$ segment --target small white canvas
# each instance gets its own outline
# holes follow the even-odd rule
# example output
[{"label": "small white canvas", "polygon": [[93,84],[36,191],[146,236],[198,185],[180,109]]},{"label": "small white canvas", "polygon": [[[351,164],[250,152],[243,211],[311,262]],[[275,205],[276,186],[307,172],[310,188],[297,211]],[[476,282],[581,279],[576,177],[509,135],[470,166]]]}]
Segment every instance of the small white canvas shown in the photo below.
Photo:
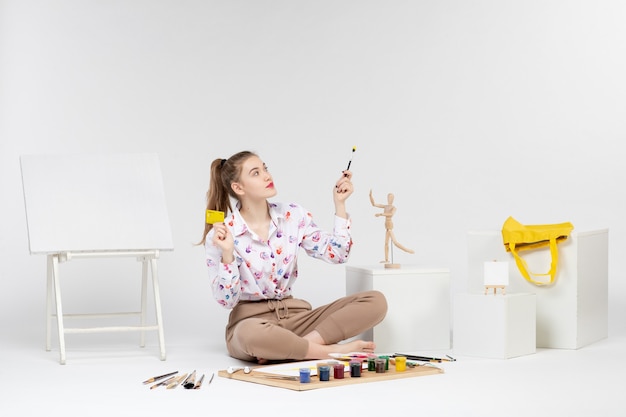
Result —
[{"label": "small white canvas", "polygon": [[484,286],[505,286],[509,284],[509,262],[493,261],[488,262],[484,262]]}]

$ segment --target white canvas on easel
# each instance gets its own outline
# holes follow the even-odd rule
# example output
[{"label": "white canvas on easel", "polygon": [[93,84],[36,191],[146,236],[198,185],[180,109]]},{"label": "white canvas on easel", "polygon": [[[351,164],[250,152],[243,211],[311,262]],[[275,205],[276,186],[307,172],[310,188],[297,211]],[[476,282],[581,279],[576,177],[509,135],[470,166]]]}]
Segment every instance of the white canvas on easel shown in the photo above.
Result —
[{"label": "white canvas on easel", "polygon": [[508,262],[490,261],[492,262],[484,262],[483,269],[485,292],[486,294],[489,289],[493,289],[495,295],[497,289],[501,289],[502,293],[505,293],[505,288],[509,283],[509,266]]},{"label": "white canvas on easel", "polygon": [[493,261],[489,262],[484,262],[483,270],[484,272],[484,286],[505,286],[509,285],[509,262]]},{"label": "white canvas on easel", "polygon": [[72,154],[68,155],[27,155],[21,157],[22,173],[28,228],[30,252],[34,254],[44,254],[68,251],[107,250],[134,250],[149,249],[172,250],[173,246],[158,156],[154,154]]},{"label": "white canvas on easel", "polygon": [[[165,360],[165,354],[156,261],[160,251],[173,250],[172,239],[158,156],[152,152],[131,154],[85,154],[25,155],[20,157],[30,253],[46,255],[48,259],[47,326],[47,349],[50,350],[50,321],[53,316],[52,305],[54,299],[59,337],[61,363],[65,363],[65,349],[64,334],[103,331],[141,331],[141,345],[144,345],[144,330],[158,330],[161,356]],[[136,257],[142,264],[141,312],[120,313],[140,316],[140,325],[102,328],[65,328],[62,307],[59,280],[59,263],[76,258]],[[146,289],[149,274],[152,280],[155,301],[156,325],[146,325]]]}]

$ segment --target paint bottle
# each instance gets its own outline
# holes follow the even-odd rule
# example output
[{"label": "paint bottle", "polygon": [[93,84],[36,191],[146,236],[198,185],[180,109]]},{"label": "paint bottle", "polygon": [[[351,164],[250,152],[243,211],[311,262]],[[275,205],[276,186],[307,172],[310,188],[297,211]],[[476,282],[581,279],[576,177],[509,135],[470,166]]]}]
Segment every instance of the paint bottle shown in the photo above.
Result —
[{"label": "paint bottle", "polygon": [[325,362],[318,362],[316,366],[316,369],[317,373],[316,373],[319,379],[320,371],[320,367],[329,365]]},{"label": "paint bottle", "polygon": [[376,358],[375,361],[375,372],[378,373],[383,373],[385,372],[385,368],[386,360],[383,358]]},{"label": "paint bottle", "polygon": [[376,358],[374,357],[368,357],[367,363],[368,365],[367,370],[371,372],[373,372],[376,370],[375,363]]},{"label": "paint bottle", "polygon": [[300,368],[300,383],[310,383],[310,369],[308,368]]},{"label": "paint bottle", "polygon": [[362,365],[361,361],[350,361],[349,366],[350,364],[350,376],[353,377],[361,377],[361,369]]},{"label": "paint bottle", "polygon": [[385,365],[385,371],[388,371],[389,369],[389,356],[385,355],[382,355],[378,357],[386,360]]},{"label": "paint bottle", "polygon": [[344,378],[345,366],[343,363],[337,363],[333,365],[334,375],[333,373],[334,379],[342,379]]},{"label": "paint bottle", "polygon": [[323,365],[318,368],[319,375],[318,373],[319,379],[321,381],[329,381],[330,377],[330,366],[327,365]]},{"label": "paint bottle", "polygon": [[396,356],[395,359],[395,368],[396,372],[402,372],[406,371],[406,357],[402,356]]}]

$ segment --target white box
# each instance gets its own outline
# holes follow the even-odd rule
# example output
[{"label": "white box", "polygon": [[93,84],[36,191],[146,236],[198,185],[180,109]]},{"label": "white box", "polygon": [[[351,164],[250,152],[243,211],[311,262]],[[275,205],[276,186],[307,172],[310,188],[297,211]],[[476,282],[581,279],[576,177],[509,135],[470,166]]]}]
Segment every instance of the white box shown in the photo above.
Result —
[{"label": "white box", "polygon": [[506,359],[535,353],[536,349],[536,295],[532,294],[477,294],[458,294],[454,295],[453,314],[453,350],[455,355],[468,356],[474,356],[499,359]]},{"label": "white box", "polygon": [[[533,293],[537,295],[537,347],[576,349],[608,337],[608,228],[596,231],[578,232],[574,231],[568,239],[558,245],[558,263],[555,283],[548,286],[538,286],[526,281],[519,271],[512,255],[505,251],[500,231],[468,232],[468,291],[472,292],[484,290],[482,268],[485,261],[494,260],[510,262],[510,278],[506,293]],[[521,252],[522,257],[527,261],[529,270],[535,273],[545,273],[550,269],[550,251],[546,249]]]},{"label": "white box", "polygon": [[358,337],[368,340],[373,340],[376,344],[376,350],[380,352],[393,353],[407,351],[450,349],[450,337],[450,276],[449,269],[436,269],[402,265],[397,269],[380,266],[366,267],[346,266],[346,293],[351,294],[362,291],[379,290],[387,297],[388,311],[384,321]]}]

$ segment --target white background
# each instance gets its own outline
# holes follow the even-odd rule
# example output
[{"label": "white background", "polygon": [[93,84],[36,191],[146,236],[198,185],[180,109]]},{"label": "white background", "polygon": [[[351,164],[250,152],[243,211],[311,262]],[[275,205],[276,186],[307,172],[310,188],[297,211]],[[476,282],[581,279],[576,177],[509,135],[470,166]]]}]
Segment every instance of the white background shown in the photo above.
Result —
[{"label": "white background", "polygon": [[[105,153],[153,151],[159,153],[175,249],[162,255],[159,266],[167,344],[208,344],[223,350],[223,331],[227,313],[212,300],[201,247],[193,245],[201,238],[210,162],[245,149],[257,151],[272,171],[281,201],[298,201],[313,212],[319,225],[332,228],[332,186],[357,146],[352,167],[356,189],[348,208],[353,218],[354,247],[350,265],[376,265],[383,257],[384,224],[368,201],[369,189],[380,203],[390,192],[395,194],[394,232],[401,243],[417,252],[413,255],[395,250],[396,263],[451,268],[452,292],[463,291],[467,284],[467,230],[498,230],[510,214],[525,224],[571,221],[578,231],[609,228],[609,336],[625,335],[626,290],[620,262],[626,249],[623,146],[626,135],[626,2],[618,0],[501,1],[497,0],[367,1],[199,1],[70,1],[0,0],[0,323],[2,344],[44,345],[45,257],[29,253],[18,156],[36,153]],[[75,262],[63,265],[66,311],[88,307],[98,310],[135,304],[138,279],[122,277],[127,267]],[[345,269],[302,257],[296,294],[319,306],[345,294]],[[101,287],[100,274],[112,285]]]}]

